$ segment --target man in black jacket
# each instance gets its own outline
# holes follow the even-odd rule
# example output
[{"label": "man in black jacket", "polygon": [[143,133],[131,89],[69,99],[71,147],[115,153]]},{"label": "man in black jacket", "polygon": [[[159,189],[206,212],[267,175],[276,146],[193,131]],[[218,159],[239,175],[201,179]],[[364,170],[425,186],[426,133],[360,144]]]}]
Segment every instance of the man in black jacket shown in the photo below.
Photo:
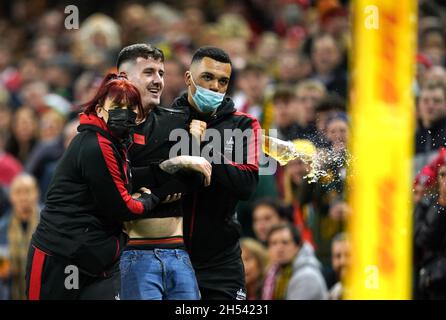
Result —
[{"label": "man in black jacket", "polygon": [[[135,129],[132,146],[129,151],[132,166],[134,191],[143,186],[157,187],[169,181],[174,183],[178,194],[184,194],[190,192],[203,184],[203,174],[208,184],[211,166],[205,158],[184,156],[170,158],[170,151],[175,142],[168,139],[173,129],[181,129],[188,134],[188,125],[185,111],[159,107],[160,98],[164,85],[164,56],[161,50],[144,44],[135,44],[122,49],[118,57],[117,66],[119,70],[125,72],[141,94],[144,110],[144,119]],[[152,213],[150,218],[128,223],[126,227],[130,237],[128,245],[121,258],[121,276],[122,282],[121,299],[146,300],[199,299],[199,293],[193,268],[184,246],[183,235],[183,213],[181,201],[172,201],[166,204],[160,204]],[[179,200],[178,196],[170,200]]]},{"label": "man in black jacket", "polygon": [[[188,91],[174,102],[172,109],[185,111],[194,138],[200,143],[200,151],[212,164],[211,185],[188,195],[183,199],[185,240],[196,274],[202,299],[246,299],[244,272],[239,242],[240,234],[240,226],[235,217],[235,208],[238,201],[248,199],[255,190],[258,182],[258,154],[260,146],[260,127],[258,121],[249,115],[237,112],[231,99],[225,96],[228,86],[232,69],[230,58],[223,50],[213,47],[202,47],[195,52],[190,68],[185,75]],[[201,133],[205,127],[205,135]]]},{"label": "man in black jacket", "polygon": [[444,300],[446,297],[446,197],[446,160],[441,153],[433,160],[435,170],[436,180],[438,188],[435,196],[424,199],[418,203],[415,209],[414,245],[416,261],[414,267],[417,272],[416,277],[417,281],[416,298],[431,299],[439,299]]},{"label": "man in black jacket", "polygon": [[419,120],[417,124],[417,128],[415,138],[415,151],[416,155],[415,160],[415,172],[418,173],[424,165],[426,165],[434,156],[434,155],[439,148],[446,146],[446,85],[440,82],[429,82],[422,87],[418,102],[418,106]]}]

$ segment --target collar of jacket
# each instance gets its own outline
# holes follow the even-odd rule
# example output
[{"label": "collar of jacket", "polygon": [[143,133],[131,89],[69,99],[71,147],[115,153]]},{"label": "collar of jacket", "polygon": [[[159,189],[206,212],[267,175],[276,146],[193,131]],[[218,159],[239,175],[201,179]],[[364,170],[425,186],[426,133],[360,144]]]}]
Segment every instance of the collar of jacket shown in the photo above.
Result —
[{"label": "collar of jacket", "polygon": [[211,115],[198,112],[195,108],[190,105],[188,99],[188,94],[189,93],[185,92],[173,102],[172,108],[184,110],[189,120],[193,119],[197,119],[206,122],[210,124],[221,119],[230,114],[233,114],[236,110],[233,102],[230,97],[225,97],[222,103],[218,108],[215,114]]},{"label": "collar of jacket", "polygon": [[435,131],[439,129],[443,129],[446,125],[446,116],[444,116],[439,119],[433,122],[431,126],[428,128],[423,126],[423,125],[420,119],[419,122],[419,124],[421,129],[425,131],[431,130],[429,131]]},{"label": "collar of jacket", "polygon": [[109,140],[114,144],[118,146],[124,146],[127,150],[132,143],[131,136],[127,140],[121,141],[113,136],[110,131],[103,119],[94,114],[90,114],[80,113],[80,124],[77,129],[79,133],[80,132],[87,130],[98,132],[103,136]]}]

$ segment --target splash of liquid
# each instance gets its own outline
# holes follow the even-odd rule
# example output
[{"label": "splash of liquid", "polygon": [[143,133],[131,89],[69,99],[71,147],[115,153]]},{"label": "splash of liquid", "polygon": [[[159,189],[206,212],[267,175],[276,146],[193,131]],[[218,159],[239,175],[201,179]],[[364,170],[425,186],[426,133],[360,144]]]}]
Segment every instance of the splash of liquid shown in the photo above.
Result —
[{"label": "splash of liquid", "polygon": [[311,143],[302,141],[298,143],[294,143],[290,141],[287,141],[263,135],[263,149],[264,153],[276,160],[282,167],[291,161],[298,158],[310,166],[310,171],[304,178],[310,183],[315,183],[322,177],[328,175],[327,169],[328,167],[340,169],[343,167],[349,166],[351,161],[351,156],[346,150],[326,149],[326,148],[317,150]]}]

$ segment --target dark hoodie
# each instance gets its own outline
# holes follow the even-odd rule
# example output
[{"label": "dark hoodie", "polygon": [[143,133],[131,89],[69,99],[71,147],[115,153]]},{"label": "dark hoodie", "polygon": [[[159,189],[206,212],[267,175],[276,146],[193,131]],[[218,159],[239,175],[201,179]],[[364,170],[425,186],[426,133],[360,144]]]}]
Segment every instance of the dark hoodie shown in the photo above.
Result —
[{"label": "dark hoodie", "polygon": [[[255,190],[258,182],[258,160],[261,140],[259,123],[256,119],[246,114],[236,111],[232,100],[226,97],[214,115],[204,115],[197,112],[190,106],[185,93],[174,101],[172,109],[181,110],[186,113],[186,118],[188,123],[195,119],[207,122],[207,132],[219,133],[221,139],[216,138],[209,142],[203,142],[201,146],[203,156],[209,159],[212,165],[211,185],[207,187],[202,187],[192,194],[185,197],[183,202],[184,218],[184,232],[185,242],[195,268],[205,267],[212,263],[216,263],[217,256],[223,256],[233,249],[238,242],[241,230],[235,216],[235,208],[239,200],[248,200]],[[242,131],[251,130],[245,139],[241,150],[237,150],[237,138],[224,135],[224,130],[233,130],[238,129]],[[216,164],[212,159],[218,159],[220,164]],[[236,151],[241,153],[236,156]],[[235,251],[239,256],[240,251]]]},{"label": "dark hoodie", "polygon": [[420,121],[416,131],[416,138],[415,153],[417,154],[430,152],[434,150],[437,150],[441,147],[446,146],[446,118],[442,118],[433,123],[430,128],[425,128]]},{"label": "dark hoodie", "polygon": [[96,275],[100,274],[118,260],[121,252],[127,241],[127,237],[122,230],[122,222],[134,219],[148,217],[160,199],[154,194],[143,194],[139,199],[133,199],[129,192],[131,187],[130,182],[131,177],[127,157],[127,147],[112,136],[104,121],[95,115],[81,114],[80,119],[79,133],[75,137],[60,160],[50,185],[44,208],[41,213],[41,220],[32,239],[33,245],[48,253],[66,258],[86,273]]}]

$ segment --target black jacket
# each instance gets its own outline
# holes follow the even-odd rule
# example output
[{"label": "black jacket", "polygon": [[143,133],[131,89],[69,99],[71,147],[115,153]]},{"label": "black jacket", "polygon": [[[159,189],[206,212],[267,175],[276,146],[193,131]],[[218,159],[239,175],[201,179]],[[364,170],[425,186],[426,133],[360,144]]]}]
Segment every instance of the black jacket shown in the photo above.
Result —
[{"label": "black jacket", "polygon": [[[241,112],[237,112],[231,99],[226,97],[214,116],[210,117],[204,117],[196,112],[189,104],[186,93],[174,101],[172,109],[182,110],[187,114],[188,124],[193,118],[207,122],[207,133],[213,131],[222,137],[221,141],[217,138],[209,142],[202,143],[202,155],[220,160],[221,164],[216,164],[211,158],[212,170],[211,185],[207,187],[202,187],[197,191],[189,195],[183,200],[184,218],[184,232],[185,242],[195,268],[209,264],[211,259],[226,252],[233,250],[240,237],[241,228],[235,217],[235,208],[239,200],[247,200],[255,190],[258,182],[258,160],[261,139],[260,132],[260,126],[257,120]],[[250,129],[249,134],[243,141],[243,146],[242,150],[237,150],[237,140],[224,135],[224,129],[239,129],[243,131]],[[241,152],[236,157],[236,150]]]},{"label": "black jacket", "polygon": [[416,143],[415,147],[416,154],[423,153],[427,153],[432,151],[437,150],[441,147],[446,146],[446,118],[442,118],[435,122],[430,128],[424,128],[420,121],[418,125],[416,132]]},{"label": "black jacket", "polygon": [[446,256],[446,208],[440,205],[435,201],[433,201],[428,205],[421,203],[416,207],[415,214],[415,230],[414,234],[415,238],[415,245],[418,250],[423,250],[425,256],[436,255],[442,255]]},{"label": "black jacket", "polygon": [[[176,129],[184,130],[187,134],[189,129],[188,117],[184,110],[174,110],[169,108],[155,107],[148,115],[146,120],[135,128],[133,136],[133,143],[129,150],[129,157],[132,164],[133,180],[132,179],[133,190],[137,190],[143,186],[150,186],[152,191],[160,193],[158,187],[172,191],[171,193],[181,193],[184,195],[193,191],[203,183],[204,179],[203,175],[192,171],[181,170],[174,175],[170,175],[159,168],[160,163],[180,153],[170,154],[172,148],[179,140],[179,138],[170,138],[170,135],[175,133]],[[167,204],[160,204],[152,211],[151,218],[168,217],[175,217],[184,215],[180,201]]]},{"label": "black jacket", "polygon": [[85,272],[94,275],[100,274],[118,260],[121,252],[127,241],[127,236],[123,233],[122,222],[149,216],[160,199],[154,194],[144,194],[138,199],[133,199],[129,193],[131,180],[126,147],[110,134],[104,121],[93,115],[82,114],[80,119],[79,134],[74,138],[58,164],[49,189],[44,208],[41,213],[41,220],[32,239],[33,244],[44,251],[67,259]]},{"label": "black jacket", "polygon": [[416,296],[425,299],[445,299],[446,295],[446,208],[437,203],[437,201],[432,201],[428,204],[423,201],[417,205],[415,212],[415,224],[414,237],[415,247],[414,256],[416,260],[414,264],[418,286],[416,292]]}]

